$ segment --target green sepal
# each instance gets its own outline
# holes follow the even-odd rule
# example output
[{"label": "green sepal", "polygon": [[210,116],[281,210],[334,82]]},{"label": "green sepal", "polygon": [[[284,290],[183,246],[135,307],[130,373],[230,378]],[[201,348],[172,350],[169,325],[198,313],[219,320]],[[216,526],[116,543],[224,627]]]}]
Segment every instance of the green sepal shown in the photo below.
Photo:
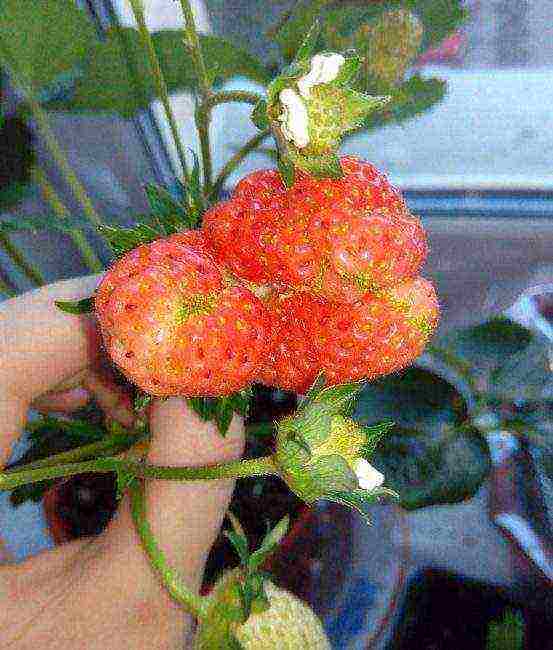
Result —
[{"label": "green sepal", "polygon": [[295,170],[293,162],[289,159],[280,156],[278,159],[278,169],[285,186],[289,188],[292,187],[295,181]]},{"label": "green sepal", "polygon": [[260,100],[254,107],[251,113],[251,119],[254,124],[259,130],[264,130],[270,127],[270,121],[267,112],[267,100]]},{"label": "green sepal", "polygon": [[138,246],[148,244],[158,239],[163,236],[160,232],[149,225],[145,224],[140,224],[131,228],[124,228],[116,226],[101,226],[97,229],[107,242],[115,257],[120,257]]},{"label": "green sepal", "polygon": [[395,424],[392,420],[388,420],[371,426],[364,426],[362,427],[366,434],[366,442],[361,449],[361,454],[364,459],[369,461],[375,452],[379,442],[386,434],[394,428]]},{"label": "green sepal", "polygon": [[274,552],[288,531],[289,527],[289,517],[287,514],[267,533],[258,549],[251,554],[247,561],[247,566],[250,572],[256,571]]},{"label": "green sepal", "polygon": [[291,159],[294,165],[306,172],[312,176],[319,179],[326,178],[338,179],[344,176],[341,166],[339,156],[335,153],[326,154],[318,156],[314,155],[302,155],[301,151],[292,146],[291,149]]},{"label": "green sepal", "polygon": [[66,313],[75,315],[93,312],[94,308],[94,297],[90,297],[72,301],[54,301],[57,308]]},{"label": "green sepal", "polygon": [[139,413],[144,411],[151,403],[153,399],[153,396],[149,394],[142,391],[138,391],[134,398],[133,403],[133,410]]},{"label": "green sepal", "polygon": [[214,398],[208,398],[200,397],[187,399],[189,405],[202,420],[207,422],[211,421],[215,422],[221,435],[225,436],[231,423],[233,414],[235,413],[245,418],[248,414],[253,393],[251,388],[248,388],[226,397]]},{"label": "green sepal", "polygon": [[380,487],[370,491],[359,489],[345,491],[335,490],[328,490],[323,499],[341,504],[353,509],[360,513],[367,523],[371,523],[368,508],[375,503],[379,502],[384,497],[399,499],[399,495],[395,492],[386,488]]}]

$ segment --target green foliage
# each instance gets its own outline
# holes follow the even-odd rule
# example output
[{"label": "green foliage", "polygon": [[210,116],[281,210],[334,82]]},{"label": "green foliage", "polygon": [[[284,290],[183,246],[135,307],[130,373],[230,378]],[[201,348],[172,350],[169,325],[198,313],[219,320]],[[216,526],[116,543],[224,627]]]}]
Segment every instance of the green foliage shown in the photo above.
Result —
[{"label": "green foliage", "polygon": [[354,0],[337,3],[330,0],[304,0],[297,3],[290,16],[278,30],[276,38],[286,62],[293,59],[305,35],[315,20],[320,19],[324,26],[322,36],[318,41],[318,50],[334,49],[362,27],[379,19],[384,12],[399,8],[403,8],[413,12],[421,20],[424,30],[423,47],[435,46],[464,23],[468,15],[460,0],[388,0],[381,2],[366,2],[360,3]]},{"label": "green foliage", "polygon": [[[28,426],[30,443],[30,447],[18,461],[9,465],[6,469],[16,469],[23,465],[47,458],[52,455],[67,451],[83,445],[103,439],[108,433],[102,424],[93,420],[85,420],[84,417],[68,420],[48,416],[44,416]],[[55,484],[57,480],[47,480],[32,484],[20,486],[12,491],[10,495],[11,504],[18,506],[30,499],[35,502],[40,501],[48,489]]]},{"label": "green foliage", "polygon": [[192,171],[190,185],[186,186],[179,184],[181,200],[177,201],[165,188],[154,184],[148,184],[145,189],[151,212],[146,215],[140,216],[138,225],[128,228],[117,226],[101,226],[100,231],[109,245],[115,257],[120,257],[140,245],[147,244],[183,230],[194,229],[200,225],[202,215],[205,208],[200,181],[198,161],[196,157]]},{"label": "green foliage", "polygon": [[55,301],[56,307],[62,311],[71,314],[75,315],[89,313],[94,310],[94,298],[92,297],[82,299],[73,301]]},{"label": "green foliage", "polygon": [[[148,58],[138,31],[131,27],[108,30],[106,40],[97,42],[90,52],[71,97],[50,102],[47,107],[51,110],[67,110],[79,112],[96,112],[100,111],[115,112],[126,118],[131,118],[136,112],[147,108],[157,95],[155,81],[151,72]],[[200,35],[200,40],[210,82],[216,86],[234,77],[242,76],[262,84],[269,82],[269,73],[260,61],[245,50],[219,37],[208,35]],[[169,93],[197,90],[198,85],[197,72],[185,44],[181,30],[163,30],[152,34],[152,38]]]},{"label": "green foliage", "polygon": [[427,79],[415,74],[396,88],[390,89],[391,101],[382,108],[370,114],[363,124],[366,129],[373,130],[389,124],[401,123],[418,115],[425,112],[444,99],[447,91],[446,82],[435,78]]},{"label": "green foliage", "polygon": [[257,550],[250,552],[247,538],[238,520],[229,512],[229,517],[232,524],[232,530],[227,530],[224,534],[228,538],[239,557],[243,574],[241,581],[237,582],[235,587],[238,591],[239,598],[241,605],[241,620],[246,621],[252,611],[259,613],[269,608],[269,601],[265,593],[264,586],[265,574],[258,572],[262,566],[275,551],[288,531],[289,525],[289,517],[285,516],[277,523],[273,529],[269,529]]},{"label": "green foliage", "polygon": [[392,123],[399,123],[423,113],[444,98],[446,91],[446,83],[438,79],[424,79],[417,73],[396,84],[391,84],[380,81],[370,72],[371,66],[368,45],[371,32],[386,12],[400,8],[413,12],[422,25],[423,33],[421,50],[437,45],[464,22],[468,15],[460,0],[389,0],[382,2],[361,3],[352,1],[338,3],[327,0],[306,0],[297,4],[290,16],[278,30],[276,37],[285,60],[291,61],[301,47],[303,37],[315,20],[319,19],[322,24],[322,32],[312,47],[313,51],[343,51],[355,49],[363,61],[361,72],[355,86],[356,90],[372,95],[391,95],[391,101],[381,109],[373,112],[365,119],[364,127],[371,130]]},{"label": "green foliage", "polygon": [[370,461],[386,476],[386,483],[399,493],[402,505],[411,509],[441,503],[456,503],[474,495],[489,472],[488,447],[476,430],[466,427],[465,420],[467,414],[466,405],[461,395],[448,383],[430,372],[413,367],[400,375],[391,376],[367,386],[359,398],[354,417],[364,424],[371,424],[386,418],[393,418],[397,425],[383,438]]},{"label": "green foliage", "polygon": [[[517,371],[531,373],[531,368],[535,369],[539,350],[541,355],[545,354],[544,344],[536,340],[529,349],[533,336],[529,330],[509,319],[501,317],[472,327],[456,330],[434,340],[433,345],[439,349],[444,349],[458,358],[468,373],[477,379],[480,391],[501,398],[501,381],[505,382],[506,389],[509,385],[509,374]],[[515,396],[512,390],[506,390],[505,397],[509,400]],[[526,356],[526,372],[522,366],[522,360]],[[522,385],[518,387],[522,391],[528,389]],[[546,369],[542,362],[541,368]],[[515,368],[520,364],[521,369]]]},{"label": "green foliage", "polygon": [[210,398],[204,397],[190,398],[187,400],[189,405],[203,421],[215,423],[221,435],[225,436],[235,413],[242,417],[247,417],[252,397],[252,389],[245,389],[229,396],[217,398]]},{"label": "green foliage", "polygon": [[0,15],[0,33],[9,34],[9,38],[2,38],[2,49],[6,49],[25,79],[37,89],[50,84],[64,73],[74,71],[91,49],[96,40],[94,28],[84,11],[78,8],[75,2],[64,0],[34,0],[30,1],[12,0],[3,0]]}]

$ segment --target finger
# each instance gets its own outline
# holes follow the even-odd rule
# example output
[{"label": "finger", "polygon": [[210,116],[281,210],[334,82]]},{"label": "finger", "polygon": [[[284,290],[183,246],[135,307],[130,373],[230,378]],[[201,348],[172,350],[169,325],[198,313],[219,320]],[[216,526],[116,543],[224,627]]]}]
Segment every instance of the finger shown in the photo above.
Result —
[{"label": "finger", "polygon": [[100,408],[107,417],[117,421],[124,426],[128,427],[132,427],[135,421],[135,416],[131,397],[127,389],[115,383],[106,372],[90,371],[83,381],[83,385],[94,397]]},{"label": "finger", "polygon": [[76,388],[61,392],[51,392],[34,400],[31,407],[42,414],[57,413],[71,413],[87,405],[92,398],[91,393],[85,389],[77,386]]},{"label": "finger", "polygon": [[[190,583],[198,588],[207,555],[220,529],[234,486],[234,481],[205,481],[183,482],[154,480],[147,483],[147,503],[148,521],[159,544],[171,565],[177,567]],[[186,404],[185,399],[176,398],[153,404],[150,419],[152,439],[148,460],[152,464],[180,466],[196,466],[223,462],[239,458],[243,451],[244,439],[243,421],[235,416],[225,438],[221,436],[213,423],[203,422]],[[123,547],[120,538],[125,535],[124,528],[132,525],[128,511],[122,511],[110,532],[112,539],[119,548]],[[151,571],[140,559],[141,570]],[[133,534],[132,543],[137,544]]]},{"label": "finger", "polygon": [[96,276],[56,283],[3,302],[0,306],[0,424],[0,463],[4,463],[8,456],[11,443],[18,437],[26,419],[28,407],[35,398],[55,387],[63,380],[90,365],[99,352],[98,335],[92,318],[85,316],[75,316],[61,312],[54,304],[55,300],[79,299],[90,295],[94,290],[98,280]]}]

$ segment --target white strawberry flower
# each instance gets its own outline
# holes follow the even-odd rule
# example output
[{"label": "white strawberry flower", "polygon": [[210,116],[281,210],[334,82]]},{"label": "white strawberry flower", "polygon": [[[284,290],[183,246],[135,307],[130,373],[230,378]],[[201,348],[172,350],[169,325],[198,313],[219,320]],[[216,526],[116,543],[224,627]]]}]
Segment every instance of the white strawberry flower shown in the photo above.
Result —
[{"label": "white strawberry flower", "polygon": [[281,127],[284,137],[288,140],[293,142],[298,148],[302,148],[308,145],[309,141],[309,131],[308,127],[309,121],[307,107],[299,95],[292,88],[286,88],[280,92],[279,99],[283,107],[283,112],[278,118],[282,125]]},{"label": "white strawberry flower", "polygon": [[359,486],[361,489],[371,491],[382,485],[385,479],[384,475],[375,468],[367,461],[363,458],[359,458],[356,463],[355,472],[359,482]]},{"label": "white strawberry flower", "polygon": [[328,53],[324,54],[317,54],[311,60],[311,68],[309,72],[298,80],[297,83],[301,96],[306,99],[310,99],[310,91],[313,86],[321,84],[329,83],[335,80],[345,60],[343,55],[335,53]]}]

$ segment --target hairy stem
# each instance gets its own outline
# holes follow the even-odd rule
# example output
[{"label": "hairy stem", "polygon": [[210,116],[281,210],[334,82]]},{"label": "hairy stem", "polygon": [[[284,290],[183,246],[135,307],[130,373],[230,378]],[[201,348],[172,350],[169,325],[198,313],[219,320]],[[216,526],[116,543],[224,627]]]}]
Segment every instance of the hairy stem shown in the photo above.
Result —
[{"label": "hairy stem", "polygon": [[220,104],[233,102],[244,103],[255,105],[263,98],[259,95],[251,92],[237,90],[235,91],[222,91],[212,94],[209,98],[206,107],[212,108]]},{"label": "hairy stem", "polygon": [[35,96],[30,85],[19,72],[13,58],[0,40],[0,56],[2,63],[15,84],[23,93],[30,108],[39,130],[49,151],[71,189],[75,197],[79,202],[87,219],[97,228],[103,225],[103,221],[96,212],[94,207],[85,189],[76,176],[60,146],[49,124],[47,115],[40,105]]},{"label": "hairy stem", "polygon": [[7,234],[0,232],[0,246],[19,270],[36,286],[40,286],[46,283],[45,279],[37,266],[32,263],[27,261],[17,246],[12,242]]},{"label": "hairy stem", "polygon": [[212,182],[212,163],[209,128],[210,128],[211,110],[209,103],[212,93],[211,86],[204,59],[191,5],[189,0],[180,0],[185,23],[185,38],[196,69],[199,93],[201,101],[197,107],[195,114],[195,120],[199,138],[202,157],[203,169],[204,190],[205,196],[209,195]]},{"label": "hairy stem", "polygon": [[68,464],[83,460],[100,456],[113,455],[127,450],[133,445],[145,438],[145,434],[133,434],[129,433],[128,435],[119,434],[110,436],[102,440],[85,445],[38,460],[23,466],[16,466],[5,471],[5,474],[15,474],[21,471],[27,471]]},{"label": "hairy stem", "polygon": [[159,547],[147,520],[143,482],[133,481],[129,487],[131,502],[131,510],[133,519],[144,549],[151,563],[159,575],[162,581],[172,598],[183,605],[189,613],[200,619],[205,616],[205,599],[188,588],[176,570],[170,567],[163,553]]},{"label": "hairy stem", "polygon": [[171,133],[182,169],[183,176],[186,184],[190,183],[190,176],[182,143],[179,136],[176,120],[170,104],[167,86],[151,36],[145,21],[144,11],[142,0],[130,0],[134,15],[136,19],[141,37],[146,48],[153,75],[157,88],[169,125]]},{"label": "hairy stem", "polygon": [[277,474],[277,471],[271,456],[241,461],[234,461],[218,465],[212,465],[197,467],[174,467],[149,465],[127,459],[109,458],[98,458],[93,460],[27,470],[23,468],[0,473],[0,491],[11,490],[22,485],[38,482],[44,480],[71,476],[86,473],[101,473],[122,472],[138,478],[185,481],[204,480],[214,480]]},{"label": "hairy stem", "polygon": [[221,170],[211,189],[209,200],[216,200],[224,186],[225,182],[230,175],[238,166],[248,154],[254,150],[262,143],[264,139],[271,135],[271,129],[267,128],[253,137],[230,158]]},{"label": "hairy stem", "polygon": [[[69,211],[48,180],[45,173],[40,168],[35,168],[33,172],[34,178],[41,190],[43,197],[49,204],[57,216],[63,221],[70,221],[71,217]],[[103,264],[90,245],[85,236],[77,227],[71,227],[67,233],[79,251],[90,271],[97,273],[103,271]]]}]

